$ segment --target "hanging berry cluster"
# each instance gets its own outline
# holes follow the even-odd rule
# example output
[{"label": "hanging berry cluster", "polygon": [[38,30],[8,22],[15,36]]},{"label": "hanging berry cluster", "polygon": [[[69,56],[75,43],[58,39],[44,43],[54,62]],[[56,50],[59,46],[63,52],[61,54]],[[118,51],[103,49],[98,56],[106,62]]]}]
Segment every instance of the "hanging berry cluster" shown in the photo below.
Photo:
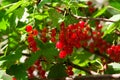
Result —
[{"label": "hanging berry cluster", "polygon": [[114,45],[112,46],[111,47],[107,49],[107,53],[108,53],[111,59],[117,62],[120,62],[120,45],[116,45],[115,47]]},{"label": "hanging berry cluster", "polygon": [[95,12],[95,9],[93,3],[90,1],[87,2],[88,7],[88,11],[91,13]]},{"label": "hanging berry cluster", "polygon": [[28,72],[28,78],[31,79],[36,78],[41,79],[45,79],[47,77],[45,75],[46,71],[42,69],[42,67],[40,61],[41,60],[37,60],[34,64],[34,65],[29,68],[27,72]]},{"label": "hanging berry cluster", "polygon": [[27,39],[29,46],[29,47],[32,52],[36,52],[39,48],[38,49],[37,44],[34,38],[34,37],[38,35],[38,31],[35,29],[33,29],[31,25],[27,25],[26,27],[26,31],[28,34]]},{"label": "hanging berry cluster", "polygon": [[56,28],[53,28],[51,31],[51,42],[54,42],[52,43],[56,42],[56,37],[55,39],[56,33]]},{"label": "hanging berry cluster", "polygon": [[44,27],[41,31],[41,33],[40,40],[45,43],[47,42],[48,38],[47,39],[48,28]]},{"label": "hanging berry cluster", "polygon": [[99,50],[100,53],[103,53],[109,46],[109,45],[106,41],[101,38],[103,34],[101,31],[102,26],[99,24],[96,25],[96,29],[94,30],[93,30],[89,27],[90,26],[85,23],[87,22],[81,21],[77,22],[79,23],[71,24],[66,27],[65,26],[64,22],[60,25],[61,29],[60,27],[59,40],[56,44],[56,49],[57,47],[60,51],[59,56],[61,58],[65,58],[65,57],[73,52],[73,48],[81,48],[81,47],[89,49],[92,53],[96,50]]}]

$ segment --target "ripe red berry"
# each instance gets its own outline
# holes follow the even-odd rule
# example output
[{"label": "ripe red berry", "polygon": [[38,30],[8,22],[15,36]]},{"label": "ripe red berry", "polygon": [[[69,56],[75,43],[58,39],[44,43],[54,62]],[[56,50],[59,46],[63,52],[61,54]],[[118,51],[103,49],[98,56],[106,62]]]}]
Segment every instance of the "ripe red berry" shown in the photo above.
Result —
[{"label": "ripe red berry", "polygon": [[88,6],[92,5],[92,3],[93,2],[89,1],[87,3]]},{"label": "ripe red berry", "polygon": [[29,43],[35,40],[34,39],[32,36],[28,36],[27,40]]},{"label": "ripe red berry", "polygon": [[68,75],[71,76],[74,74],[73,71],[69,70],[71,71],[68,71]]},{"label": "ripe red berry", "polygon": [[26,28],[26,29],[27,32],[31,32],[32,30],[32,26],[31,25],[27,25]]},{"label": "ripe red berry", "polygon": [[13,80],[17,80],[14,76],[12,79]]},{"label": "ripe red berry", "polygon": [[100,23],[98,26],[97,24],[96,30],[101,30],[102,29],[102,25]]},{"label": "ripe red berry", "polygon": [[40,60],[37,60],[37,62],[36,60],[34,64],[37,66],[41,65],[40,64]]},{"label": "ripe red berry", "polygon": [[81,21],[78,23],[81,29],[83,29],[85,25],[85,22],[83,21]]},{"label": "ripe red berry", "polygon": [[51,37],[57,36],[56,35],[56,29],[55,28],[51,30]]},{"label": "ripe red berry", "polygon": [[40,64],[38,67],[37,65],[37,70],[40,71],[42,70],[42,66]]},{"label": "ripe red berry", "polygon": [[60,41],[59,40],[56,44],[56,48],[61,49],[63,48],[64,44]]},{"label": "ripe red berry", "polygon": [[35,29],[32,31],[34,36],[37,36],[38,34],[38,30]]},{"label": "ripe red berry", "polygon": [[47,38],[45,37],[41,37],[41,39],[45,44],[47,42]]},{"label": "ripe red berry", "polygon": [[34,75],[32,74],[28,74],[28,78],[30,79],[34,78]]},{"label": "ripe red berry", "polygon": [[107,54],[109,54],[110,58],[116,62],[120,62],[120,57],[119,59],[120,55],[120,45],[115,45],[117,46],[111,46],[111,47],[107,49]]},{"label": "ripe red berry", "polygon": [[67,66],[68,71],[69,70],[72,70],[73,67],[71,66]]},{"label": "ripe red berry", "polygon": [[52,37],[51,40],[53,43],[56,42],[56,38],[54,37]]},{"label": "ripe red berry", "polygon": [[71,39],[77,39],[77,35],[78,34],[74,33],[71,35]]},{"label": "ripe red berry", "polygon": [[92,13],[96,10],[95,9],[94,7],[89,7],[89,12]]},{"label": "ripe red berry", "polygon": [[63,51],[60,51],[59,56],[59,58],[65,58],[67,56],[67,52],[65,50],[61,50]]}]

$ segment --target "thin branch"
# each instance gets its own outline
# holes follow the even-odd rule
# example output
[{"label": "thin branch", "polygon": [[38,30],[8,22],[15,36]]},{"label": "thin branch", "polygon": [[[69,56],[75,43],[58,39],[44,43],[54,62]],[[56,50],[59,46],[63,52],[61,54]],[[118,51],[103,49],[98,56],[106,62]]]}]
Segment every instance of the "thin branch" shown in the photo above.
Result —
[{"label": "thin branch", "polygon": [[64,14],[65,10],[62,10],[59,8],[51,6],[52,5],[45,4],[45,6],[50,7],[57,10],[62,11],[60,12]]},{"label": "thin branch", "polygon": [[[97,18],[87,17],[79,16],[75,15],[70,12],[70,15],[77,19],[89,20],[87,19],[92,20],[100,21],[111,22],[115,22],[117,21],[109,20],[111,19],[101,18]],[[67,11],[63,10],[62,10],[56,7],[50,6],[52,5],[45,4],[45,6],[47,6],[61,11],[62,15],[63,14]]]},{"label": "thin branch", "polygon": [[72,14],[71,15],[77,19],[89,20],[87,19],[92,20],[100,21],[111,22],[117,22],[109,19],[103,18],[98,18],[86,17],[79,16]]},{"label": "thin branch", "polygon": [[115,35],[116,33],[119,37],[120,36],[120,32],[117,28],[115,31]]},{"label": "thin branch", "polygon": [[120,74],[106,74],[104,75],[95,75],[85,76],[75,77],[74,80],[120,80]]}]

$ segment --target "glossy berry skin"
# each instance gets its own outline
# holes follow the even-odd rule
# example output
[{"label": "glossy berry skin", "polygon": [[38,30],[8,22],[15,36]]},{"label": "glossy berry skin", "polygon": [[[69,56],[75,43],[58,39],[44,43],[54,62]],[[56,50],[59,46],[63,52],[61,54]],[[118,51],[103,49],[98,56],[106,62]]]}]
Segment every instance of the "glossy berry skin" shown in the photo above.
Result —
[{"label": "glossy berry skin", "polygon": [[63,51],[60,51],[59,55],[59,59],[60,58],[62,59],[66,57],[67,53],[65,50],[61,50]]},{"label": "glossy berry skin", "polygon": [[85,25],[85,22],[83,21],[81,21],[78,23],[81,28],[83,29]]},{"label": "glossy berry skin", "polygon": [[61,49],[63,48],[64,44],[60,41],[59,40],[56,44],[56,48]]},{"label": "glossy berry skin", "polygon": [[116,62],[120,62],[120,45],[115,45],[117,46],[114,45],[112,46],[111,47],[107,49],[107,53],[110,57],[110,58]]},{"label": "glossy berry skin", "polygon": [[28,33],[27,39],[28,43],[28,45],[30,49],[32,52],[35,52],[40,49],[37,47],[37,44],[34,38],[34,37],[38,35],[38,31],[36,29],[32,29],[32,26],[28,25],[27,27],[26,25],[26,30]]},{"label": "glossy berry skin", "polygon": [[31,25],[27,25],[26,28],[26,29],[27,32],[31,32],[32,30],[32,26]]}]

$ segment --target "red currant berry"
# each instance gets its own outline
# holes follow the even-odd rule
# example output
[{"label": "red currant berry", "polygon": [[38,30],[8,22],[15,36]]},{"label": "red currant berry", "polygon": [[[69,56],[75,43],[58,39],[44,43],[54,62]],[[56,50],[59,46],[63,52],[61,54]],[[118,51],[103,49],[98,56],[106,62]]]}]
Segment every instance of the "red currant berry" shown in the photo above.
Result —
[{"label": "red currant berry", "polygon": [[38,30],[34,29],[33,31],[33,35],[36,36],[38,35]]},{"label": "red currant berry", "polygon": [[96,28],[96,30],[101,30],[102,29],[102,25],[100,23]]},{"label": "red currant berry", "polygon": [[31,25],[27,25],[26,28],[26,29],[27,32],[31,32],[32,30],[32,26]]},{"label": "red currant berry", "polygon": [[28,36],[27,40],[29,43],[35,40],[34,39],[32,36]]},{"label": "red currant berry", "polygon": [[89,1],[87,3],[88,6],[92,5],[92,3],[93,2]]},{"label": "red currant berry", "polygon": [[72,70],[73,67],[71,66],[67,66],[68,71],[69,70]]},{"label": "red currant berry", "polygon": [[60,41],[59,40],[56,44],[56,48],[61,49],[63,48],[64,44]]},{"label": "red currant berry", "polygon": [[85,22],[83,21],[81,21],[78,23],[81,29],[83,29],[85,25]]},{"label": "red currant berry", "polygon": [[56,38],[54,37],[52,37],[51,40],[53,43],[56,42]]},{"label": "red currant berry", "polygon": [[59,56],[61,58],[65,58],[67,56],[67,52],[65,50],[61,50],[63,51],[60,51]]},{"label": "red currant berry", "polygon": [[68,75],[72,76],[74,74],[73,71],[70,70],[68,73]]}]

